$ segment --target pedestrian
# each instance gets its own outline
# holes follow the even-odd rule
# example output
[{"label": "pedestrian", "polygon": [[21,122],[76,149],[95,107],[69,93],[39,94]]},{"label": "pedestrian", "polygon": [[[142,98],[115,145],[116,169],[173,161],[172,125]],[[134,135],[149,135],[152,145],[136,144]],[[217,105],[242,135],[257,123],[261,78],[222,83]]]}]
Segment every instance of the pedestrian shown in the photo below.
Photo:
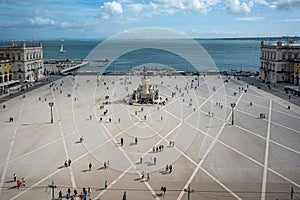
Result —
[{"label": "pedestrian", "polygon": [[164,185],[163,190],[165,196],[166,191],[166,187]]},{"label": "pedestrian", "polygon": [[144,120],[146,120],[146,114],[144,117]]},{"label": "pedestrian", "polygon": [[107,166],[106,162],[104,162],[104,168],[106,171]]},{"label": "pedestrian", "polygon": [[126,195],[127,197],[126,192],[127,191],[124,191],[123,196],[123,200],[126,200]]},{"label": "pedestrian", "polygon": [[155,152],[155,147],[152,148],[153,152]]},{"label": "pedestrian", "polygon": [[140,157],[140,164],[142,164],[142,157]]},{"label": "pedestrian", "polygon": [[108,182],[107,179],[104,183],[104,186],[106,190],[108,186]]},{"label": "pedestrian", "polygon": [[172,173],[172,165],[170,163],[169,168],[169,173]]},{"label": "pedestrian", "polygon": [[150,176],[148,172],[147,175],[147,181],[150,181]]},{"label": "pedestrian", "polygon": [[123,142],[124,142],[122,137],[121,140],[121,146],[123,146]]},{"label": "pedestrian", "polygon": [[142,175],[141,178],[144,179],[144,171],[142,171]]},{"label": "pedestrian", "polygon": [[169,165],[167,163],[166,168],[166,173],[169,169]]},{"label": "pedestrian", "polygon": [[82,200],[84,195],[83,195],[82,191],[79,196],[80,199]]},{"label": "pedestrian", "polygon": [[26,186],[26,183],[25,185],[26,181],[24,177],[22,177],[22,185],[25,186]]},{"label": "pedestrian", "polygon": [[78,193],[76,189],[74,189],[74,196],[76,197]]},{"label": "pedestrian", "polygon": [[71,164],[71,159],[68,159],[68,166],[72,165]]},{"label": "pedestrian", "polygon": [[107,170],[109,168],[110,162],[108,159],[107,164]]},{"label": "pedestrian", "polygon": [[92,115],[90,115],[90,120],[92,120]]},{"label": "pedestrian", "polygon": [[137,145],[138,141],[137,137],[135,137],[135,145]]},{"label": "pedestrian", "polygon": [[90,186],[89,188],[88,186],[88,194],[90,197],[91,190]]},{"label": "pedestrian", "polygon": [[120,117],[118,120],[118,123],[120,123]]},{"label": "pedestrian", "polygon": [[68,160],[65,160],[64,165],[66,168],[68,166],[67,161]]},{"label": "pedestrian", "polygon": [[19,189],[21,185],[21,181],[19,180],[17,180],[17,185],[18,189]]},{"label": "pedestrian", "polygon": [[67,192],[70,197],[71,191],[71,190],[72,189],[68,188]]},{"label": "pedestrian", "polygon": [[16,182],[17,178],[16,174],[14,174],[13,177],[13,181]]},{"label": "pedestrian", "polygon": [[58,198],[61,199],[62,199],[62,193],[63,192],[59,191]]},{"label": "pedestrian", "polygon": [[156,157],[154,157],[154,158],[153,161],[154,159],[154,164],[156,164]]},{"label": "pedestrian", "polygon": [[89,171],[91,171],[92,167],[92,163],[89,163]]}]

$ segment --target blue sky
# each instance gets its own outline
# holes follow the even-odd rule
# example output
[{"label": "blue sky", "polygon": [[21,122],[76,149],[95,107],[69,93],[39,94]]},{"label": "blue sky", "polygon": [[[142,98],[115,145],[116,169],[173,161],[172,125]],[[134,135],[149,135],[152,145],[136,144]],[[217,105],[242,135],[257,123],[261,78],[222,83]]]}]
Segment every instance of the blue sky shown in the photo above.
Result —
[{"label": "blue sky", "polygon": [[150,27],[157,27],[173,29],[190,37],[207,38],[237,37],[282,36],[300,36],[300,0],[190,0],[98,0],[93,1],[87,0],[0,0],[0,39],[29,39],[66,38],[77,38],[96,39],[105,38],[123,31],[137,28]]}]

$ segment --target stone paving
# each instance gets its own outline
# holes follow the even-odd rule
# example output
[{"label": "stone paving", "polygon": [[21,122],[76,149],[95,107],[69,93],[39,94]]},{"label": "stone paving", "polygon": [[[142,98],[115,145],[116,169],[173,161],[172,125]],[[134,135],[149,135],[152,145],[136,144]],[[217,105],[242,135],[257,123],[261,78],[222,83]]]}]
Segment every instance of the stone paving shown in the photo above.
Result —
[{"label": "stone paving", "polygon": [[[287,101],[277,98],[243,82],[239,82],[229,79],[228,83],[224,83],[224,77],[212,76],[201,76],[198,83],[197,76],[157,76],[149,77],[151,83],[159,89],[161,98],[166,101],[166,105],[128,105],[129,94],[141,83],[141,76],[68,76],[49,84],[26,93],[26,97],[18,96],[1,104],[0,115],[1,132],[0,149],[0,199],[52,199],[52,190],[48,187],[54,180],[56,200],[60,190],[65,200],[68,188],[77,190],[79,195],[83,188],[91,187],[90,199],[122,199],[125,190],[129,200],[152,199],[188,199],[188,193],[184,191],[189,185],[192,190],[191,199],[285,199],[290,197],[291,186],[295,190],[294,199],[300,198],[300,127],[299,123],[300,115],[299,108],[295,104],[289,110]],[[26,184],[19,189],[13,179],[14,173],[18,179],[26,178]],[[50,111],[49,102],[53,102],[53,124],[50,123]],[[232,102],[236,103],[234,110],[234,125],[232,125]],[[70,158],[71,166],[65,167],[64,162]],[[172,172],[166,169],[166,165],[172,165]],[[161,190],[162,186],[166,187],[166,195]],[[156,147],[164,145],[163,149],[157,151]],[[259,118],[260,113],[265,113],[265,118]],[[104,187],[104,181],[108,181],[108,188]],[[13,117],[13,122],[9,122],[9,117]],[[89,163],[93,164],[89,171]],[[172,92],[177,93],[172,98]],[[137,145],[134,138],[138,138]],[[105,162],[108,168],[103,167]],[[122,137],[124,144],[120,143]],[[7,108],[2,108],[4,103]]]}]

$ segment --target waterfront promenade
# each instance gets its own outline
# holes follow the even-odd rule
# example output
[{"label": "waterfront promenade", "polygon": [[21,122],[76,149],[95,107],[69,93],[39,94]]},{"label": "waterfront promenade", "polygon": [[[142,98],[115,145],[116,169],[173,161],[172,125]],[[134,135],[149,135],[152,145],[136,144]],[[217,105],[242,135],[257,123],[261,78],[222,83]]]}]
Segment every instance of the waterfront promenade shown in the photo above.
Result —
[{"label": "waterfront promenade", "polygon": [[[1,104],[0,115],[1,130],[0,135],[0,197],[4,199],[51,199],[52,191],[48,186],[54,181],[56,199],[60,190],[65,200],[68,188],[72,190],[77,189],[79,194],[83,188],[91,188],[90,199],[122,199],[124,192],[129,200],[152,199],[187,199],[188,194],[184,190],[189,186],[195,191],[190,194],[192,199],[289,199],[292,186],[295,193],[294,198],[300,198],[300,127],[299,123],[300,115],[299,107],[258,89],[243,82],[216,76],[195,77],[189,76],[157,76],[149,77],[151,82],[159,89],[161,98],[166,101],[166,105],[141,105],[131,106],[126,103],[131,93],[141,82],[141,76],[68,76],[27,92],[25,98],[20,95]],[[14,173],[18,179],[26,178],[26,185],[19,188],[13,180]],[[50,111],[49,102],[53,102],[53,124],[50,123]],[[234,124],[232,125],[232,102],[236,104],[234,110]],[[70,158],[72,162],[70,166],[65,167],[64,162]],[[160,190],[162,186],[166,187],[166,193]],[[104,182],[109,181],[106,189]],[[161,150],[155,148],[163,145]],[[92,164],[91,171],[88,163]],[[172,171],[168,168],[172,164]],[[259,118],[262,113],[265,117]],[[11,116],[13,121],[9,122]]]}]

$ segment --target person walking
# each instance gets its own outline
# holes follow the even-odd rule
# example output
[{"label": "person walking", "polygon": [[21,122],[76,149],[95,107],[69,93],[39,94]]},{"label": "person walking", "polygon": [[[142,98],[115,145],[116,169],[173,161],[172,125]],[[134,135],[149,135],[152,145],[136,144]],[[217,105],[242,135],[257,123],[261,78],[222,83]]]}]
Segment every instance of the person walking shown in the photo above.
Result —
[{"label": "person walking", "polygon": [[71,164],[71,159],[68,159],[68,166],[72,165]]},{"label": "person walking", "polygon": [[25,185],[26,181],[24,177],[22,177],[22,182],[23,186],[26,186],[26,183]]},{"label": "person walking", "polygon": [[169,168],[169,173],[172,173],[172,165],[170,163]]},{"label": "person walking", "polygon": [[126,191],[124,191],[122,200],[126,200],[127,198],[127,196]]},{"label": "person walking", "polygon": [[142,157],[140,157],[140,162],[138,163],[142,164]]},{"label": "person walking", "polygon": [[137,145],[138,141],[137,137],[135,137],[135,145]]},{"label": "person walking", "polygon": [[17,180],[17,185],[18,189],[19,189],[21,185],[21,181],[19,180]]},{"label": "person walking", "polygon": [[156,163],[156,157],[153,158],[154,162],[154,166]]},{"label": "person walking", "polygon": [[76,189],[74,189],[74,196],[76,197],[78,193]]},{"label": "person walking", "polygon": [[58,199],[62,199],[62,191],[59,191],[58,198]]},{"label": "person walking", "polygon": [[89,163],[89,171],[91,171],[92,167],[92,163]]},{"label": "person walking", "polygon": [[17,181],[17,177],[15,173],[13,176],[13,181],[16,182]]},{"label": "person walking", "polygon": [[104,186],[106,190],[108,186],[108,182],[107,179],[104,183]]},{"label": "person walking", "polygon": [[123,142],[124,142],[123,138],[121,138],[121,146],[123,146]]},{"label": "person walking", "polygon": [[142,171],[142,175],[141,178],[144,179],[144,171]]},{"label": "person walking", "polygon": [[150,176],[148,172],[147,175],[147,181],[150,181]]}]

